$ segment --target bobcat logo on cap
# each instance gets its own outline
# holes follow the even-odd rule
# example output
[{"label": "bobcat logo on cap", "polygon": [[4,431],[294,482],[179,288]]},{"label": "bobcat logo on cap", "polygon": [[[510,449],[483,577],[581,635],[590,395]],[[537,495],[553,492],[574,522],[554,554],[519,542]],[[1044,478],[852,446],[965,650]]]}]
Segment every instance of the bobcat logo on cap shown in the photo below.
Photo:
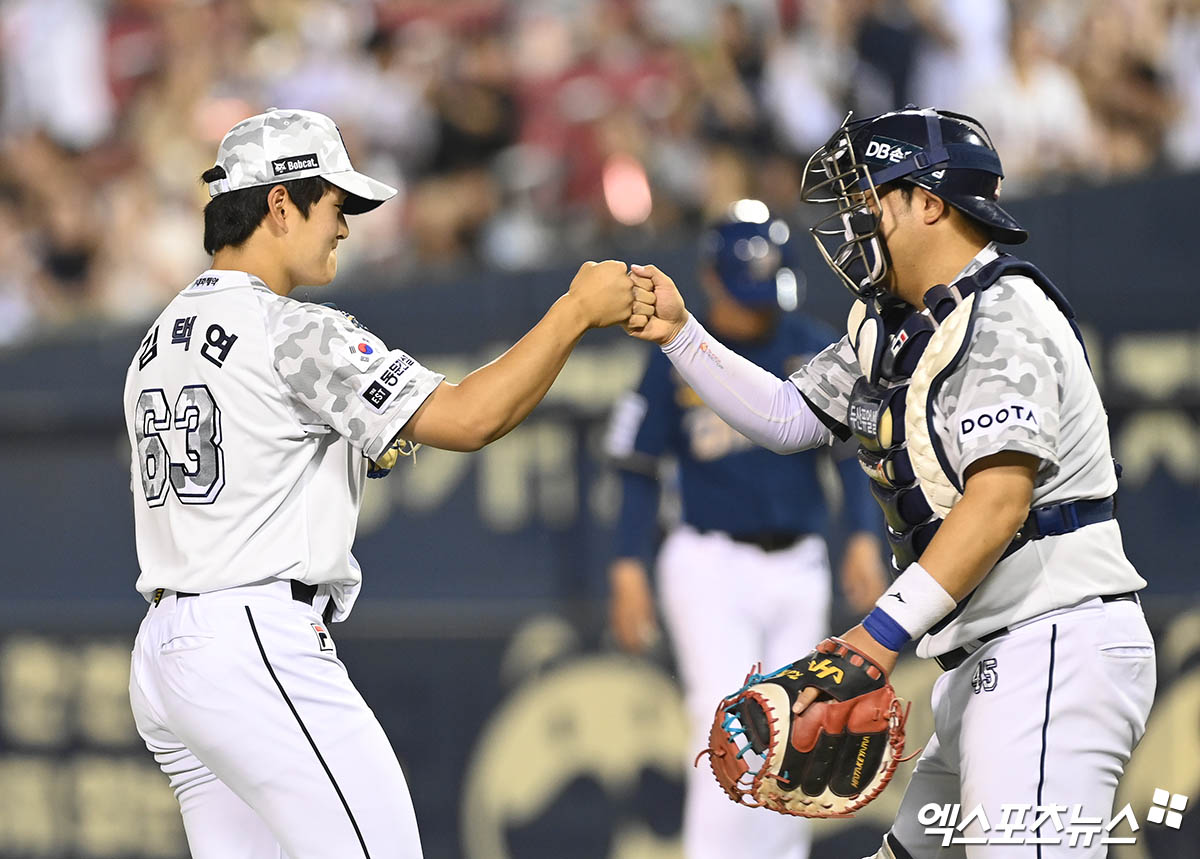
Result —
[{"label": "bobcat logo on cap", "polygon": [[279,159],[272,161],[272,169],[275,176],[312,169],[320,168],[318,157],[314,152],[303,155]]}]

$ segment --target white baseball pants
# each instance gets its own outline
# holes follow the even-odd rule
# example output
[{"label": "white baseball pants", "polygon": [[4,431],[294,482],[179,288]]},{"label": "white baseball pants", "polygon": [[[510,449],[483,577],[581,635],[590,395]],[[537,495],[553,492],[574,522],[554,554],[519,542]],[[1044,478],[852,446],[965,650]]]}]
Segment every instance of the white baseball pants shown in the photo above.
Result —
[{"label": "white baseball pants", "polygon": [[420,859],[422,854],[412,801],[399,763],[377,719],[352,684],[314,607],[292,599],[288,581],[270,582],[181,598],[170,592],[149,609],[137,635],[132,656],[130,693],[137,729],[169,779],[179,802],[193,859]]},{"label": "white baseball pants", "polygon": [[824,540],[811,535],[786,550],[767,552],[719,533],[700,534],[683,526],[666,538],[658,559],[658,581],[665,624],[672,640],[693,733],[689,759],[683,827],[684,855],[690,859],[723,859],[744,854],[748,846],[779,859],[807,859],[811,835],[807,821],[758,809],[739,808],[725,796],[704,760],[692,767],[693,754],[706,747],[718,701],[741,687],[748,672],[760,661],[764,670],[774,670],[805,656],[827,633],[831,588],[828,556]]},{"label": "white baseball pants", "polygon": [[[1145,728],[1156,685],[1154,645],[1139,604],[1131,601],[1103,602],[1096,597],[1076,607],[1043,615],[982,646],[958,667],[940,677],[932,690],[935,731],[916,767],[891,832],[912,859],[1101,859],[1109,854],[1098,833],[1086,847],[1081,836],[1071,848],[1069,832],[1077,804],[1082,806],[1080,817],[1111,821],[1118,780]],[[994,843],[942,846],[942,835],[928,834],[918,815],[929,804],[960,804],[959,824],[982,804],[990,829],[983,831],[977,820],[953,836],[988,840]],[[1060,832],[1051,819],[1035,831],[1026,828],[1034,816],[1010,813],[1009,822],[1026,824],[1010,833],[999,830],[1004,805],[1063,806]],[[999,838],[1023,839],[1060,837],[1060,845],[996,843]],[[1122,823],[1112,836],[1129,836],[1128,827]],[[911,748],[921,738],[909,738]]]}]

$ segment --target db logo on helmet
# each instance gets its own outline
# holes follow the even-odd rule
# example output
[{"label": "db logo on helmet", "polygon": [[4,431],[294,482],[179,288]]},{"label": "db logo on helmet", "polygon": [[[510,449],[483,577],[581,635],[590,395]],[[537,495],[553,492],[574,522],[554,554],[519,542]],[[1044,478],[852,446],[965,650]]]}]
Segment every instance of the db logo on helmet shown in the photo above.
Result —
[{"label": "db logo on helmet", "polygon": [[911,150],[907,149],[897,142],[886,142],[878,138],[874,138],[868,143],[865,153],[865,158],[899,163],[911,154]]}]

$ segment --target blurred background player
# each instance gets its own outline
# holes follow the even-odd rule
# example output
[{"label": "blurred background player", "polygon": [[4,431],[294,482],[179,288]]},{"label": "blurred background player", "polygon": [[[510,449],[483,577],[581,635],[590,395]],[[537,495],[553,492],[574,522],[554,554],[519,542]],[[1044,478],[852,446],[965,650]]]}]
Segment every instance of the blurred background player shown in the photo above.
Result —
[{"label": "blurred background player", "polygon": [[[658,639],[655,603],[646,566],[656,544],[662,461],[669,456],[677,463],[683,518],[664,541],[657,562],[663,616],[672,641],[694,734],[690,749],[705,745],[716,702],[760,660],[766,669],[781,666],[826,633],[831,599],[830,564],[825,538],[832,508],[841,507],[849,534],[841,563],[841,588],[854,611],[867,610],[886,585],[878,540],[879,515],[860,467],[851,456],[836,466],[826,451],[784,457],[757,446],[718,417],[675,372],[666,356],[656,349],[637,390],[617,402],[608,433],[608,453],[619,466],[622,492],[616,558],[610,569],[612,631],[621,648],[642,653]],[[703,238],[699,281],[708,302],[707,324],[744,357],[773,372],[788,374],[836,339],[832,329],[802,314],[787,312],[798,305],[798,284],[788,243],[790,228],[758,200],[739,200]],[[684,824],[685,855],[692,859],[729,856],[749,842],[766,847],[772,855],[796,859],[808,856],[808,824],[796,819],[746,813],[714,788],[708,767],[689,768]]]}]

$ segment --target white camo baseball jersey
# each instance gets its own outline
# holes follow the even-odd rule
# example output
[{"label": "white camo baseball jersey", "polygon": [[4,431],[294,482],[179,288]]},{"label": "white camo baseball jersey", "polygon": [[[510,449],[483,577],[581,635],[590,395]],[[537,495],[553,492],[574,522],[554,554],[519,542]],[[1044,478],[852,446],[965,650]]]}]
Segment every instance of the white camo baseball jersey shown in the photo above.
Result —
[{"label": "white camo baseball jersey", "polygon": [[[1032,508],[1083,498],[1105,498],[1117,490],[1105,412],[1082,349],[1065,318],[1032,280],[1023,276],[1007,276],[980,295],[973,349],[941,386],[934,408],[933,427],[960,482],[968,466],[979,458],[1003,451],[1021,451],[1041,459],[1032,501]],[[1031,541],[995,566],[971,598],[963,612],[935,635],[926,636],[917,647],[918,656],[943,654],[996,629],[1102,594],[1140,590],[1146,583],[1124,555],[1118,522],[1111,520],[1046,541]],[[831,415],[847,415],[852,387],[860,372],[848,339],[843,337],[790,377],[799,390]],[[987,246],[959,276],[966,276],[997,257],[994,245]],[[1004,408],[1026,417],[998,422],[988,418]]]},{"label": "white camo baseball jersey", "polygon": [[351,551],[369,456],[378,457],[443,378],[398,349],[391,349],[345,313],[274,294],[261,280],[240,271],[209,270],[176,296],[150,327],[127,373],[123,404],[133,453],[131,466],[140,575],[136,587],[149,601],[157,588],[202,593],[278,578],[329,586],[339,621],[350,613],[362,576]]}]

